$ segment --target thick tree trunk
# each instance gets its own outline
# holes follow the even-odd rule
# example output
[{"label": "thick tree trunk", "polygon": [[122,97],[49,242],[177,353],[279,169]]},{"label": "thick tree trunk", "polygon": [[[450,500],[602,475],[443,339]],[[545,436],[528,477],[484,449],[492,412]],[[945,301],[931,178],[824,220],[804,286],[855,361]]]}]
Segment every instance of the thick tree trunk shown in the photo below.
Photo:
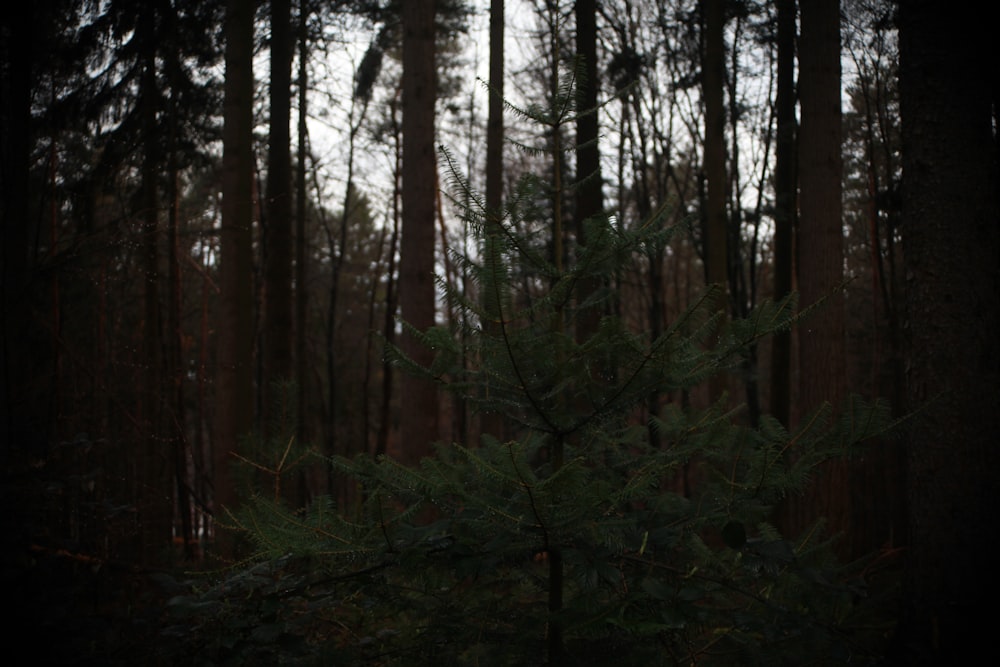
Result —
[{"label": "thick tree trunk", "polygon": [[976,24],[982,19],[942,1],[925,0],[900,3],[900,85],[903,128],[903,237],[906,283],[907,387],[910,410],[919,410],[909,436],[908,459],[909,546],[906,551],[905,598],[899,665],[973,664],[993,649],[998,588],[994,569],[998,542],[995,525],[1000,502],[996,481],[1000,458],[996,442],[1000,419],[996,403],[1000,366],[997,333],[1000,326],[1000,254],[995,127],[990,116],[997,102],[996,74],[987,36]]},{"label": "thick tree trunk", "polygon": [[[224,508],[237,505],[237,493],[231,471],[239,439],[251,431],[254,416],[253,379],[253,358],[252,228],[254,175],[253,162],[253,73],[252,68],[254,3],[241,0],[229,0],[226,12],[226,68],[223,143],[223,200],[222,204],[220,306],[219,311],[215,392],[215,428],[213,444],[214,484],[213,507],[217,518],[221,518]],[[217,533],[216,538],[221,555],[226,556],[232,547],[226,535]]]},{"label": "thick tree trunk", "polygon": [[[403,118],[402,228],[399,295],[403,320],[419,332],[434,326],[436,293],[434,277],[435,237],[435,196],[436,182],[435,135],[436,74],[435,63],[435,0],[409,0],[403,4],[403,87],[402,96]],[[430,381],[406,374],[402,381],[399,448],[393,454],[401,461],[413,463],[430,454],[439,434],[439,401],[437,389]],[[401,340],[401,350],[421,366],[429,366],[433,359],[433,351],[420,344],[405,328]]]},{"label": "thick tree trunk", "polygon": [[[846,393],[845,312],[842,286],[843,272],[841,117],[840,17],[838,0],[817,0],[802,4],[799,46],[801,123],[798,142],[799,210],[797,245],[797,277],[802,307],[824,301],[798,328],[799,356],[798,394],[791,418],[793,423],[826,401],[837,407]],[[785,528],[790,537],[795,537],[821,516],[828,520],[828,529],[834,533],[850,531],[850,500],[846,462],[832,462],[824,466],[802,496],[788,500]],[[843,555],[851,553],[852,545],[846,539],[840,545]]]}]

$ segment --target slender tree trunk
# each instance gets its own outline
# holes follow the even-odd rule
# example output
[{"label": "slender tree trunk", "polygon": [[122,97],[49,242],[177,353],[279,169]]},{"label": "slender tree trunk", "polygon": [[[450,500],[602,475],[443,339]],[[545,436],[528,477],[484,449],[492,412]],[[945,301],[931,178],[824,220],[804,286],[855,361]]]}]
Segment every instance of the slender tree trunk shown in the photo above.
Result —
[{"label": "slender tree trunk", "polygon": [[287,399],[283,384],[293,378],[292,367],[293,336],[292,327],[292,212],[290,132],[292,37],[290,20],[291,0],[271,0],[269,156],[268,160],[266,194],[267,223],[265,227],[263,248],[264,266],[263,378],[259,390],[264,394],[262,426],[271,435],[283,434],[292,428],[292,424],[280,424],[281,412],[275,412]]},{"label": "slender tree trunk", "polygon": [[[310,443],[308,398],[310,394],[307,388],[309,375],[308,340],[307,336],[309,299],[308,278],[307,199],[306,167],[308,152],[307,112],[308,108],[308,57],[309,51],[308,32],[309,0],[299,0],[298,49],[298,101],[295,223],[294,250],[295,299],[294,322],[295,342],[294,347],[296,398],[296,438],[300,444]],[[312,471],[306,470],[301,502],[306,503],[313,494]]]},{"label": "slender tree trunk", "polygon": [[[487,148],[485,172],[486,182],[486,205],[489,213],[496,215],[502,208],[504,123],[503,119],[505,62],[504,47],[505,19],[504,0],[491,0],[490,7],[489,78],[490,94],[488,104],[487,137]],[[493,219],[494,224],[499,221]]]},{"label": "slender tree trunk", "polygon": [[[873,77],[866,71],[871,65],[858,63],[862,73],[864,150],[868,205],[864,208],[867,219],[871,264],[872,329],[874,333],[871,352],[870,395],[887,397],[895,416],[901,416],[905,410],[898,279],[895,270],[894,230],[899,216],[898,204],[884,194],[893,190],[899,144],[888,136],[887,130],[892,122],[885,111],[890,94],[884,74],[872,67]],[[853,496],[867,499],[852,506],[852,523],[865,549],[896,548],[906,544],[905,446],[901,438],[886,438],[865,452],[863,469],[853,471],[851,478]],[[888,389],[883,379],[889,378]]]},{"label": "slender tree trunk", "polygon": [[995,646],[994,607],[999,593],[994,568],[998,542],[995,524],[1000,505],[996,479],[1000,461],[996,440],[1000,425],[996,401],[1000,377],[1000,348],[996,334],[1000,325],[1000,214],[998,208],[997,136],[994,119],[999,90],[987,23],[974,13],[957,11],[953,5],[935,0],[916,0],[899,4],[900,76],[903,177],[903,254],[906,279],[907,387],[910,410],[918,410],[908,443],[909,546],[906,553],[899,665],[975,664]]},{"label": "slender tree trunk", "polygon": [[308,0],[299,0],[299,35],[297,147],[295,225],[295,351],[298,417],[297,436],[300,442],[308,442],[306,399],[306,381],[309,370],[306,332],[308,321],[308,290],[306,284],[308,277],[306,222],[307,218],[306,173],[306,164],[308,149],[307,112],[308,106],[308,69],[306,65],[308,53]]},{"label": "slender tree trunk", "polygon": [[176,488],[177,506],[185,560],[193,560],[198,556],[192,522],[193,512],[191,476],[189,470],[191,458],[186,426],[185,390],[184,335],[181,318],[182,298],[182,275],[180,261],[182,250],[180,246],[179,177],[177,138],[177,120],[176,97],[172,94],[170,100],[169,138],[167,163],[168,179],[167,259],[169,292],[166,329],[168,336],[166,371],[169,390],[168,426],[173,454],[174,484]]},{"label": "slender tree trunk", "polygon": [[[726,90],[728,98],[728,125],[730,129],[730,146],[727,196],[729,203],[729,214],[727,218],[727,272],[729,291],[732,296],[730,306],[734,317],[745,318],[756,305],[758,295],[756,286],[757,264],[757,247],[760,223],[760,197],[756,215],[743,215],[743,198],[745,186],[742,180],[740,161],[740,129],[743,113],[739,95],[739,74],[742,57],[738,47],[745,28],[744,19],[738,15],[734,19],[733,45],[729,52],[730,67],[726,75]],[[758,344],[752,341],[747,347],[740,369],[748,422],[754,426],[758,425],[761,411],[758,376]],[[763,148],[761,181],[758,185],[758,193],[766,182],[767,167],[771,140],[771,118],[767,118],[767,126],[761,131]],[[753,230],[744,249],[743,237],[749,221]]]},{"label": "slender tree trunk", "polygon": [[[254,182],[253,139],[253,72],[252,68],[254,3],[243,0],[229,0],[226,10],[226,68],[223,143],[223,190],[221,240],[221,299],[218,324],[213,471],[214,488],[213,507],[218,519],[226,507],[234,507],[239,500],[231,471],[239,439],[250,432],[254,420],[253,371],[253,298],[252,231]],[[216,532],[217,545],[222,556],[231,556],[232,544],[226,535]]]},{"label": "slender tree trunk", "polygon": [[[402,96],[403,118],[402,229],[400,271],[400,299],[403,320],[418,331],[424,331],[435,325],[436,295],[434,276],[435,239],[435,196],[436,182],[435,134],[436,73],[435,62],[435,0],[409,0],[403,4],[403,91]],[[415,463],[432,452],[432,446],[439,436],[439,399],[436,387],[427,380],[408,374],[403,377],[400,422],[400,441],[398,451],[392,453],[402,462]],[[427,368],[433,360],[433,351],[423,345],[405,328],[401,340],[401,350],[417,363]]]},{"label": "slender tree trunk", "polygon": [[[339,316],[338,307],[342,274],[347,260],[347,247],[349,226],[357,200],[353,178],[354,173],[356,140],[368,102],[363,99],[360,114],[357,109],[358,95],[353,95],[348,119],[349,127],[347,158],[347,176],[337,241],[329,235],[329,246],[337,249],[332,265],[329,292],[327,331],[327,370],[329,389],[327,447],[327,454],[350,456],[349,444],[340,440],[338,429],[342,422],[338,414],[340,402],[340,389],[337,371],[338,351],[336,337],[336,324]],[[341,506],[347,506],[353,485],[345,480],[338,484],[331,474],[329,484]]]},{"label": "slender tree trunk", "polygon": [[[578,84],[576,155],[577,182],[575,197],[576,238],[579,256],[588,243],[587,232],[587,222],[603,212],[603,184],[600,165],[599,140],[599,122],[597,108],[599,83],[597,57],[597,0],[577,0],[575,4],[576,32],[576,45],[578,56],[583,59],[583,78]],[[598,307],[590,306],[579,310],[576,319],[576,340],[583,342],[596,333],[602,313]],[[579,280],[576,297],[578,306],[593,298],[602,287],[600,279],[591,272]]]},{"label": "slender tree trunk", "polygon": [[170,429],[166,423],[169,387],[165,373],[165,347],[164,316],[161,302],[160,237],[160,200],[158,183],[164,163],[157,117],[161,105],[157,73],[158,20],[162,20],[153,6],[141,9],[138,19],[137,36],[143,50],[143,69],[140,85],[140,112],[142,120],[144,148],[140,204],[141,234],[143,253],[143,293],[142,340],[144,369],[142,398],[139,419],[143,431],[140,437],[145,446],[141,451],[138,466],[143,472],[139,489],[141,552],[146,563],[157,563],[171,542],[174,489],[172,472],[174,468]]},{"label": "slender tree trunk", "polygon": [[[727,318],[729,309],[727,265],[726,166],[724,94],[725,77],[724,66],[725,47],[724,38],[725,19],[724,0],[701,0],[704,24],[702,89],[705,102],[705,127],[704,170],[706,181],[704,245],[707,283],[719,290],[713,309],[723,318]],[[727,388],[728,382],[724,375],[718,373],[709,381],[710,401],[716,401]]]},{"label": "slender tree trunk", "polygon": [[[563,608],[564,588],[562,553],[562,544],[549,544],[546,538],[545,548],[548,558],[548,608],[551,616],[546,628],[547,664],[552,665],[564,665],[566,658],[563,636],[563,621],[558,617]],[[563,205],[563,177],[564,159],[562,137],[563,126],[561,118],[557,116],[549,128],[552,138],[553,182],[551,191],[553,218],[552,238],[553,262],[556,277],[562,277],[567,270],[564,248],[565,235]],[[551,52],[550,86],[549,94],[552,105],[562,104],[560,97],[562,89],[560,74],[561,53],[558,15],[562,14],[557,0],[548,3],[548,36]],[[548,434],[551,470],[557,472],[563,465],[568,435],[562,431]],[[553,332],[561,336],[568,333],[564,307],[560,304],[555,310],[550,326]],[[568,408],[565,394],[561,394],[557,401],[556,411],[563,414]],[[555,362],[558,367],[565,363],[565,351],[557,350]]]},{"label": "slender tree trunk", "polygon": [[[792,241],[796,208],[795,157],[796,125],[795,110],[794,69],[796,22],[795,0],[777,0],[777,45],[776,140],[774,177],[775,199],[774,228],[774,300],[779,301],[788,297],[792,293],[793,259]],[[791,331],[781,331],[772,338],[770,413],[787,427],[790,418],[791,344]]]},{"label": "slender tree trunk", "polygon": [[[483,304],[488,317],[483,327],[488,334],[499,335],[504,314],[503,309],[509,298],[499,290],[507,283],[506,274],[499,251],[499,244],[502,209],[504,121],[503,117],[505,56],[504,52],[505,12],[503,0],[491,0],[490,9],[489,101],[488,107],[486,163],[485,167],[487,220],[488,227],[486,235],[484,252],[486,265],[493,268],[495,273],[484,287]],[[493,436],[501,440],[505,439],[505,423],[501,413],[487,409],[482,414],[480,428],[482,434]],[[490,390],[488,386],[482,389],[487,399]]]},{"label": "slender tree trunk", "polygon": [[[398,302],[397,298],[396,255],[400,233],[399,229],[401,216],[400,206],[401,194],[402,160],[401,129],[397,119],[397,106],[395,96],[390,105],[391,122],[393,131],[395,160],[393,174],[392,221],[393,226],[387,258],[385,312],[383,334],[386,344],[392,346],[395,342],[395,327]],[[392,417],[392,402],[394,387],[394,368],[387,358],[383,363],[380,417],[374,452],[376,456],[389,453],[389,440]]]}]

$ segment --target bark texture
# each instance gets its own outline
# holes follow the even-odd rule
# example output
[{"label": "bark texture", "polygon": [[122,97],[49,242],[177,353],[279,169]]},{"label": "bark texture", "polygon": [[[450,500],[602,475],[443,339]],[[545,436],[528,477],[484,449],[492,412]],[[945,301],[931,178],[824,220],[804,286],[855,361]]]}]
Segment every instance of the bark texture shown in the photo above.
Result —
[{"label": "bark texture", "polygon": [[[402,227],[399,296],[403,321],[420,332],[434,326],[436,293],[434,275],[436,178],[435,133],[436,74],[435,63],[435,0],[409,0],[403,4],[403,114]],[[414,463],[430,453],[439,433],[439,400],[436,387],[429,381],[410,375],[404,375],[401,384],[400,445],[394,455],[401,461]],[[424,346],[404,328],[401,340],[401,350],[420,365],[430,366],[434,352]]]},{"label": "bark texture", "polygon": [[1000,426],[996,401],[1000,363],[997,340],[1000,284],[1000,244],[998,240],[996,137],[991,117],[997,101],[995,71],[979,19],[944,2],[927,0],[900,3],[901,111],[903,122],[903,234],[906,290],[907,384],[909,408],[918,411],[908,444],[909,545],[906,562],[904,618],[900,634],[900,665],[971,664],[993,649],[995,625],[989,612],[996,604],[995,554],[998,540],[995,527],[1000,497],[996,481],[1000,452],[995,443]]}]

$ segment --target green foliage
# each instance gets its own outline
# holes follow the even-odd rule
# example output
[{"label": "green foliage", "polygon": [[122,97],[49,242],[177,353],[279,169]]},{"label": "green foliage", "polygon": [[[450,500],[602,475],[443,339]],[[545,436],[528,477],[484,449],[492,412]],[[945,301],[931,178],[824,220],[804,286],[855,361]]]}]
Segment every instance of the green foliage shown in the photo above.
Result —
[{"label": "green foliage", "polygon": [[306,462],[312,462],[312,450],[308,445],[296,441],[295,434],[297,411],[295,403],[296,385],[288,381],[272,382],[267,422],[263,432],[255,432],[242,439],[239,454],[234,454],[233,472],[238,492],[244,496],[252,496],[263,493],[276,501],[284,497],[288,485]]},{"label": "green foliage", "polygon": [[[642,418],[648,396],[687,393],[738,364],[748,345],[794,322],[795,299],[761,304],[746,318],[720,324],[710,289],[656,339],[609,315],[587,340],[578,340],[573,324],[582,311],[604,308],[614,295],[609,287],[577,304],[576,287],[583,277],[597,275],[607,287],[616,271],[665,239],[658,220],[629,229],[606,218],[590,220],[592,240],[566,268],[521,234],[538,201],[538,182],[526,176],[500,213],[488,211],[444,151],[453,190],[480,245],[481,257],[455,257],[478,288],[474,295],[444,287],[465,331],[438,328],[414,333],[437,354],[431,368],[420,368],[396,351],[396,360],[412,372],[424,373],[478,408],[505,416],[516,432],[514,440],[440,444],[435,455],[412,469],[389,458],[334,458],[328,463],[359,486],[358,506],[337,508],[323,500],[300,512],[260,495],[246,505],[237,520],[269,573],[247,588],[241,618],[258,618],[271,634],[316,650],[284,654],[288,663],[512,665],[552,664],[725,665],[872,663],[881,632],[866,605],[865,581],[832,558],[820,521],[806,535],[787,540],[768,521],[775,502],[804,488],[820,462],[844,455],[892,427],[886,406],[852,397],[842,406],[821,405],[792,432],[768,416],[750,428],[724,395],[706,409],[669,401],[660,414]],[[228,630],[215,655],[233,657],[263,626],[251,624]],[[238,584],[231,578],[200,599],[210,600]],[[190,598],[178,598],[173,608],[197,615]],[[660,447],[650,446],[650,429],[658,431]]]},{"label": "green foliage", "polygon": [[[567,450],[566,462],[556,471],[544,461],[545,437],[535,435],[504,443],[488,438],[478,449],[446,444],[415,469],[388,459],[337,459],[333,463],[360,482],[364,500],[351,517],[323,502],[299,513],[258,496],[243,512],[243,525],[254,539],[262,564],[240,572],[198,599],[180,598],[171,608],[180,615],[210,612],[215,634],[205,635],[207,655],[235,656],[242,651],[275,651],[275,644],[258,641],[265,630],[290,648],[282,654],[289,664],[312,664],[319,654],[346,664],[545,664],[547,628],[558,622],[567,654],[577,664],[755,664],[864,664],[879,631],[865,625],[864,584],[832,559],[826,544],[815,539],[785,540],[766,522],[772,500],[800,488],[807,475],[786,466],[781,451],[792,443],[812,461],[835,455],[872,431],[874,410],[855,404],[850,416],[833,421],[825,409],[805,428],[791,435],[771,421],[759,429],[735,426],[721,404],[699,414],[670,409],[659,423],[669,447],[651,451],[642,428],[622,424]],[[562,558],[562,608],[549,610],[552,555]],[[671,482],[685,469],[700,480],[690,498],[671,490]]]}]

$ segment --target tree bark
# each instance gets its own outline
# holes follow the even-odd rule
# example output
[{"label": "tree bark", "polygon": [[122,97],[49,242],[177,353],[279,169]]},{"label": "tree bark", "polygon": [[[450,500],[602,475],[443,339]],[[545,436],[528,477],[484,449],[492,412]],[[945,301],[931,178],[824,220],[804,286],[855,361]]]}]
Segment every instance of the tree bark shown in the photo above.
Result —
[{"label": "tree bark", "polygon": [[[601,214],[603,209],[602,180],[600,165],[598,104],[597,25],[596,20],[597,8],[595,0],[577,0],[575,6],[577,55],[583,60],[583,78],[578,83],[577,98],[576,178],[575,203],[577,258],[590,241],[587,237],[587,221]],[[602,313],[598,307],[589,306],[579,310],[576,319],[576,339],[582,343],[596,333]],[[600,278],[591,274],[580,277],[576,296],[578,307],[593,297],[601,287]]]},{"label": "tree bark", "polygon": [[[253,72],[252,68],[254,3],[243,0],[231,0],[227,3],[225,28],[226,46],[226,67],[223,142],[223,179],[222,224],[220,234],[221,255],[220,306],[218,323],[213,470],[213,509],[218,520],[226,507],[234,507],[238,500],[231,469],[239,438],[250,432],[253,424],[253,355],[252,230],[254,176],[253,161]],[[231,539],[217,531],[216,540],[220,555],[231,556]]]},{"label": "tree bark", "polygon": [[[798,396],[792,414],[793,424],[826,401],[838,407],[846,392],[845,307],[842,287],[843,272],[841,117],[840,16],[838,0],[817,0],[802,3],[799,45],[801,125],[798,140],[799,209],[797,243],[797,279],[803,308],[824,302],[798,326],[799,360]],[[830,533],[845,533],[845,539],[837,546],[843,555],[850,555],[850,496],[846,462],[838,461],[825,464],[801,497],[788,499],[783,528],[790,537],[797,536],[821,516],[827,519]]]},{"label": "tree bark", "polygon": [[[410,0],[403,5],[403,84],[402,97],[403,119],[402,222],[399,296],[403,320],[418,331],[425,331],[434,325],[436,293],[434,277],[435,237],[435,192],[436,186],[435,129],[436,80],[435,57],[435,0]],[[436,387],[427,380],[408,374],[401,381],[400,443],[395,456],[403,462],[415,463],[432,452],[432,446],[439,434],[439,399]],[[433,351],[425,347],[405,328],[401,338],[402,352],[425,368],[433,361]]]},{"label": "tree bark", "polygon": [[[707,187],[704,236],[704,254],[706,282],[719,290],[712,308],[726,319],[729,311],[727,264],[726,168],[724,95],[725,75],[724,65],[725,47],[724,39],[725,17],[723,0],[703,0],[703,62],[702,85],[705,108],[704,171]],[[727,377],[718,373],[709,381],[710,401],[717,401],[728,386]]]},{"label": "tree bark", "polygon": [[799,328],[800,355],[799,414],[809,411],[824,401],[838,402],[846,387],[843,292],[839,287],[843,280],[843,258],[842,201],[840,25],[839,0],[818,0],[801,4],[801,36],[799,40],[801,125],[799,136],[799,186],[798,281],[803,307],[825,299],[825,304]]},{"label": "tree bark", "polygon": [[140,523],[140,551],[145,563],[156,563],[171,539],[173,508],[173,453],[170,449],[171,438],[166,420],[169,390],[165,369],[165,343],[163,307],[161,303],[160,190],[158,183],[164,163],[157,117],[162,105],[157,74],[158,21],[162,19],[153,6],[144,6],[139,12],[137,19],[137,36],[142,52],[142,70],[139,93],[139,110],[142,126],[143,156],[142,160],[139,211],[143,257],[143,303],[142,326],[143,387],[140,397],[138,415],[142,432],[137,434],[144,446],[138,450],[137,468],[142,471],[142,480],[138,488]]},{"label": "tree bark", "polygon": [[993,647],[995,627],[990,611],[996,603],[998,588],[993,571],[998,540],[995,525],[1000,505],[996,482],[1000,453],[996,443],[1000,420],[996,402],[1000,363],[997,335],[1000,317],[1000,249],[995,128],[991,114],[999,100],[989,38],[976,22],[982,20],[941,1],[917,0],[900,4],[900,76],[903,177],[903,237],[906,301],[906,353],[908,408],[919,411],[909,437],[907,486],[909,545],[906,555],[900,665],[972,664]]}]

